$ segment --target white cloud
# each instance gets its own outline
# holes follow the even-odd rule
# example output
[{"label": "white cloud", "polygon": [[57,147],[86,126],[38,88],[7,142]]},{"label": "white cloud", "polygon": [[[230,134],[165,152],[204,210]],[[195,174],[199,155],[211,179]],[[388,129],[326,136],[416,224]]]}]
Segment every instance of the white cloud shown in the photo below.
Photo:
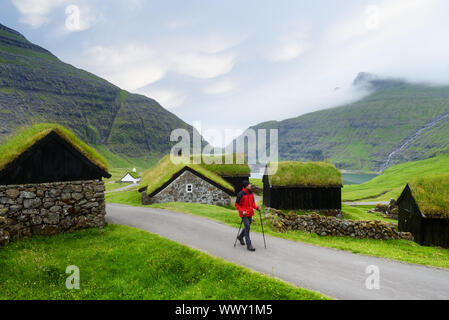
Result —
[{"label": "white cloud", "polygon": [[215,78],[216,77],[227,73],[231,71],[234,65],[235,59],[235,55],[231,53],[206,54],[195,52],[189,53],[176,53],[172,55],[171,60],[172,69],[180,74],[191,76],[196,78],[205,79]]},{"label": "white cloud", "polygon": [[164,77],[167,71],[167,66],[165,62],[160,60],[155,52],[151,47],[145,46],[140,46],[131,45],[121,48],[112,48],[101,46],[97,46],[87,49],[84,56],[80,62],[86,65],[89,70],[100,75],[115,84],[127,90],[133,91],[146,85],[157,81]]},{"label": "white cloud", "polygon": [[235,84],[230,80],[226,80],[218,82],[217,82],[207,86],[203,88],[203,92],[210,95],[221,94],[226,93],[231,91],[235,88]]},{"label": "white cloud", "polygon": [[344,20],[330,28],[331,39],[335,41],[344,41],[367,34],[371,32],[389,27],[396,27],[402,25],[408,25],[422,22],[422,18],[426,13],[431,12],[441,0],[385,0],[377,5],[367,6],[364,11],[359,11],[353,14],[353,16]]},{"label": "white cloud", "polygon": [[277,51],[276,51],[272,54],[271,59],[274,61],[286,61],[291,60],[300,56],[304,50],[304,46],[299,42],[298,41],[294,41],[292,42],[284,43],[283,45],[279,47]]},{"label": "white cloud", "polygon": [[234,65],[235,57],[234,53],[224,53],[208,54],[197,52],[171,51],[162,47],[156,49],[147,45],[126,45],[128,46],[116,47],[96,46],[85,50],[84,55],[78,58],[78,65],[87,69],[105,78],[115,84],[125,89],[132,91],[158,81],[164,77],[168,72],[172,72],[200,79],[210,79],[227,73],[231,71]]},{"label": "white cloud", "polygon": [[[88,29],[96,22],[105,18],[100,14],[94,14],[89,6],[85,3],[81,3],[77,0],[12,0],[13,3],[20,13],[21,13],[20,22],[28,25],[34,28],[38,28],[46,24],[51,22],[50,15],[56,8],[65,6],[64,10],[61,15],[65,14],[64,19],[65,23],[63,32],[62,30],[59,34],[76,31],[83,31]],[[75,2],[78,4],[73,4]]]},{"label": "white cloud", "polygon": [[302,55],[308,46],[308,45],[304,39],[306,37],[302,34],[298,33],[292,33],[290,34],[284,34],[283,36],[279,37],[272,42],[270,48],[266,50],[265,56],[268,60],[276,62],[280,62],[292,60]]},{"label": "white cloud", "polygon": [[34,28],[37,28],[49,22],[50,20],[48,16],[52,10],[61,5],[68,2],[68,0],[12,0],[13,3],[22,15],[20,22],[27,24]]}]

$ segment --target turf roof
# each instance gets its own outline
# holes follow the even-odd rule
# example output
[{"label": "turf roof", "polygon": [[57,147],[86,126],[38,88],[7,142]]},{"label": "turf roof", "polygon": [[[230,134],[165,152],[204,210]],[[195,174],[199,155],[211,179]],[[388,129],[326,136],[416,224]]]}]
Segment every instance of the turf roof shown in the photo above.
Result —
[{"label": "turf roof", "polygon": [[157,189],[161,187],[168,181],[177,173],[186,166],[194,170],[228,190],[234,192],[233,186],[218,175],[212,171],[208,170],[204,166],[197,164],[193,164],[189,160],[187,165],[182,163],[178,164],[174,164],[171,160],[169,154],[163,158],[154,166],[145,171],[140,182],[139,189],[147,187],[146,193],[150,194],[157,190]]},{"label": "turf roof", "polygon": [[[270,185],[276,187],[340,187],[343,185],[341,172],[332,164],[324,162],[306,162],[284,161],[286,162],[270,163],[268,166],[268,171],[269,175],[268,177]],[[275,172],[276,165],[277,163],[277,169]]]},{"label": "turf roof", "polygon": [[[202,155],[201,161],[201,165],[208,170],[215,173],[220,176],[225,177],[248,177],[250,174],[250,168],[246,162],[246,158],[243,154],[241,158],[243,161],[243,163],[237,165],[238,155],[234,153],[230,156],[232,156],[232,164],[227,164],[226,159],[227,155],[213,156],[208,156]],[[199,160],[199,156],[192,156],[191,159],[195,158]],[[220,161],[222,163],[216,163]]]},{"label": "turf roof", "polygon": [[27,127],[24,127],[20,129],[4,143],[0,145],[0,170],[2,170],[16,159],[29,148],[52,132],[54,132],[69,143],[88,159],[93,163],[105,171],[108,172],[108,165],[106,160],[94,149],[86,144],[73,133],[61,125],[48,123],[41,123]]},{"label": "turf roof", "polygon": [[409,186],[413,196],[422,214],[430,218],[442,218],[449,219],[449,175],[434,175],[436,176],[421,177],[410,181]]}]

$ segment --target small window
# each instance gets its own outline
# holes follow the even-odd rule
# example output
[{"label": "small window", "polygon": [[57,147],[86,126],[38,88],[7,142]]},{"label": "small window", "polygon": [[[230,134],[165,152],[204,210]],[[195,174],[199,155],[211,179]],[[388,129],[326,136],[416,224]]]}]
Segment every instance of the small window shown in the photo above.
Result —
[{"label": "small window", "polygon": [[191,184],[187,184],[186,187],[186,192],[191,193],[193,190],[193,185]]}]

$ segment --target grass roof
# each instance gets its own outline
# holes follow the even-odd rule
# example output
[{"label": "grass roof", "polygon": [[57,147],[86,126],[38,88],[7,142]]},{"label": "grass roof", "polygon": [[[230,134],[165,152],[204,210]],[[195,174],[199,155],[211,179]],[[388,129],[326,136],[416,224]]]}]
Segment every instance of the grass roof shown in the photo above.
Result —
[{"label": "grass roof", "polygon": [[[270,163],[268,166],[269,182],[271,186],[278,187],[342,187],[342,176],[340,171],[332,164],[324,162],[306,162],[284,161],[286,162]],[[277,163],[277,170],[275,173],[274,170]]]},{"label": "grass roof", "polygon": [[4,143],[0,145],[0,170],[3,170],[6,166],[12,162],[33,145],[52,132],[54,132],[69,143],[93,163],[105,171],[108,171],[108,165],[106,160],[94,149],[86,144],[73,133],[61,125],[48,123],[42,123],[31,126],[21,128]]},{"label": "grass roof", "polygon": [[449,175],[436,175],[432,176],[422,177],[410,181],[409,186],[413,196],[422,214],[431,218],[442,218],[449,219]]},{"label": "grass roof", "polygon": [[191,164],[190,160],[188,164],[174,164],[171,160],[169,154],[163,158],[154,166],[145,171],[140,182],[139,189],[142,188],[147,187],[147,195],[152,193],[162,186],[169,180],[178,172],[186,166],[194,170],[228,190],[234,192],[233,186],[215,173],[207,169],[203,166],[198,164]]},{"label": "grass roof", "polygon": [[[246,161],[246,157],[241,156],[245,163],[237,164],[237,160],[238,154],[232,154],[232,164],[226,164],[226,155],[212,156],[207,156],[203,155],[201,159],[201,165],[208,170],[214,173],[223,177],[229,177],[250,176],[250,168]],[[196,156],[192,156],[192,158],[199,158],[201,155]]]}]

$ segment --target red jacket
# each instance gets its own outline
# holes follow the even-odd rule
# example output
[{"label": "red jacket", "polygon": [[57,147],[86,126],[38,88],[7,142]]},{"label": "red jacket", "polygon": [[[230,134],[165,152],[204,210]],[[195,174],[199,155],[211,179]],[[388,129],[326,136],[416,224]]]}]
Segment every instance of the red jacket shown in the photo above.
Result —
[{"label": "red jacket", "polygon": [[243,188],[237,195],[235,206],[239,212],[239,216],[243,218],[244,217],[243,212],[246,211],[245,217],[252,217],[254,214],[254,210],[259,208],[258,207],[255,202],[254,198],[253,193],[245,188]]}]

